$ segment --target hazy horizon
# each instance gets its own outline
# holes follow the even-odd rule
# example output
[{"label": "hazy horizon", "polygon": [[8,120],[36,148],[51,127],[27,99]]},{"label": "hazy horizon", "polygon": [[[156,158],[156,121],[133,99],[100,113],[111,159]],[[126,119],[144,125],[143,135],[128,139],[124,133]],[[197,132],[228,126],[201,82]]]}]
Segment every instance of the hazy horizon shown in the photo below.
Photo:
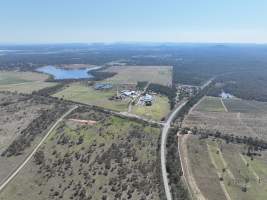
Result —
[{"label": "hazy horizon", "polygon": [[230,0],[221,1],[207,0],[197,2],[192,0],[168,0],[164,1],[156,0],[137,0],[133,1],[115,0],[106,1],[98,0],[57,1],[51,0],[42,1],[30,0],[22,1],[18,0],[0,1],[1,24],[0,43],[23,44],[84,43],[93,43],[97,42],[110,43],[148,42],[167,43],[250,43],[263,44],[267,43],[267,12],[266,14],[267,3],[260,0],[249,1],[239,0],[234,1]]}]

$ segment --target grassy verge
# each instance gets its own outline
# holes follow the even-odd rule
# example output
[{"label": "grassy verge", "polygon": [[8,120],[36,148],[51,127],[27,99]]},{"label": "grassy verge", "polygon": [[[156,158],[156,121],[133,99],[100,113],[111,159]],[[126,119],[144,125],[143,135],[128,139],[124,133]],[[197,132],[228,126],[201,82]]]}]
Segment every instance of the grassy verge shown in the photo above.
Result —
[{"label": "grassy verge", "polygon": [[118,111],[127,111],[128,106],[128,102],[127,101],[123,101],[117,100],[119,101],[113,100],[109,100],[109,98],[115,95],[116,91],[112,90],[104,91],[94,90],[93,88],[80,83],[75,83],[71,84],[63,90],[53,95],[55,97],[62,98],[68,100],[70,100],[87,104],[94,105]]},{"label": "grassy verge", "polygon": [[146,118],[151,119],[157,120],[159,121],[167,115],[170,111],[170,107],[167,98],[163,96],[157,95],[156,97],[155,95],[155,100],[153,102],[152,106],[138,105],[133,106],[132,108],[132,112],[135,114],[146,117]]}]

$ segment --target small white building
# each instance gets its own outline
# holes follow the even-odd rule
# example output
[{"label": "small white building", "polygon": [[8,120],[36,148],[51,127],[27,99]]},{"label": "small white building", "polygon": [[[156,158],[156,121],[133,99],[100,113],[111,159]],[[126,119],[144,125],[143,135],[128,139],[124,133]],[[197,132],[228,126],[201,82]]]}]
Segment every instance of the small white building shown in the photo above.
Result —
[{"label": "small white building", "polygon": [[136,91],[124,90],[122,92],[121,90],[121,95],[128,97],[133,97],[137,95],[137,92]]},{"label": "small white building", "polygon": [[148,106],[152,105],[153,98],[152,95],[147,94],[139,99],[142,101]]}]

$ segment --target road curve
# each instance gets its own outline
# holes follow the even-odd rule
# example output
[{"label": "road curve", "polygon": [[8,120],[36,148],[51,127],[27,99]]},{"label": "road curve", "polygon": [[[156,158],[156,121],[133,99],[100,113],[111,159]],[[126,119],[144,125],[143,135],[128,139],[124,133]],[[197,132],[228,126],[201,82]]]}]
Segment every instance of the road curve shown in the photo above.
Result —
[{"label": "road curve", "polygon": [[10,175],[9,176],[0,186],[0,192],[8,185],[23,168],[30,160],[37,151],[47,138],[52,132],[59,123],[68,115],[79,106],[75,106],[70,109],[56,121],[56,122],[49,130],[40,142],[26,158],[20,166]]},{"label": "road curve", "polygon": [[176,108],[171,114],[168,119],[165,123],[162,131],[161,140],[161,164],[162,174],[164,186],[165,192],[167,199],[168,200],[172,200],[172,198],[171,191],[169,186],[167,173],[166,166],[166,141],[169,129],[171,125],[171,123],[176,115],[184,106],[187,102],[188,101],[185,101]]},{"label": "road curve", "polygon": [[[188,101],[189,100],[185,101],[176,108],[171,114],[168,119],[164,124],[161,137],[161,147],[160,151],[161,161],[161,166],[163,181],[165,192],[167,200],[172,200],[171,190],[170,189],[168,181],[168,176],[166,168],[166,141],[169,129],[171,125],[171,123],[174,119],[177,113],[185,106]],[[212,83],[215,78],[216,77],[213,77],[210,79],[199,88],[202,90],[204,89]]]}]

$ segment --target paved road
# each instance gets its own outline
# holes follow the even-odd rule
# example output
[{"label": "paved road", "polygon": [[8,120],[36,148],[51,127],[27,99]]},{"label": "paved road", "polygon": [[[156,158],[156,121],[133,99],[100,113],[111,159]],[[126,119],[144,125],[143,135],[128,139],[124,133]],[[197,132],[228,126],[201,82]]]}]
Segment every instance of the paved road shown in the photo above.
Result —
[{"label": "paved road", "polygon": [[164,187],[167,199],[168,200],[172,200],[172,197],[168,181],[168,179],[166,167],[166,141],[168,132],[171,125],[171,123],[176,115],[183,107],[187,102],[188,101],[185,101],[176,108],[171,114],[168,119],[164,125],[161,137],[161,166],[163,179]]},{"label": "paved road", "polygon": [[[171,125],[171,123],[174,119],[176,115],[185,105],[188,101],[185,101],[176,108],[171,114],[168,119],[165,123],[162,131],[161,140],[161,165],[163,180],[165,192],[167,200],[172,200],[171,190],[170,189],[168,181],[168,176],[166,168],[166,141],[169,129]],[[211,84],[214,79],[215,78],[212,78],[209,80],[200,87],[201,89],[202,90],[208,86],[210,84]]]},{"label": "paved road", "polygon": [[52,126],[44,137],[40,142],[33,150],[19,167],[10,175],[9,176],[0,186],[0,192],[8,185],[23,168],[30,160],[37,151],[47,138],[52,132],[59,123],[68,115],[79,106],[74,106],[58,119],[54,125]]}]

